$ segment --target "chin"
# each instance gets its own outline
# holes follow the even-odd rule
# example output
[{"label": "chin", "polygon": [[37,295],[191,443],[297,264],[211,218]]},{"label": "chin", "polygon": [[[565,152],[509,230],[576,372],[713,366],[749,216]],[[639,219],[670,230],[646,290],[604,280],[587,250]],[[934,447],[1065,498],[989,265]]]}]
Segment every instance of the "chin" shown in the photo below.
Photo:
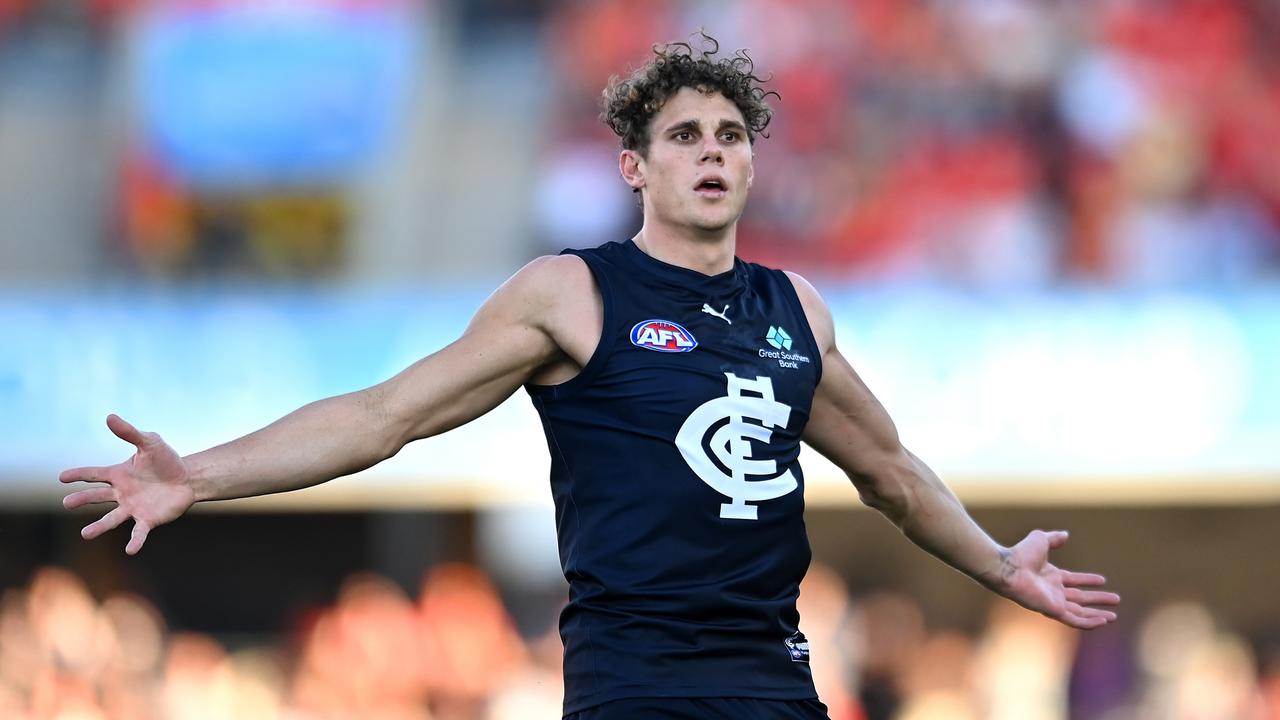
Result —
[{"label": "chin", "polygon": [[718,233],[723,231],[732,225],[732,221],[724,221],[707,219],[703,218],[691,223],[692,227],[696,230],[703,233]]},{"label": "chin", "polygon": [[704,216],[694,221],[694,226],[701,230],[710,232],[723,230],[731,226],[736,223],[739,217],[739,213],[727,213],[722,215],[718,214],[710,217]]}]

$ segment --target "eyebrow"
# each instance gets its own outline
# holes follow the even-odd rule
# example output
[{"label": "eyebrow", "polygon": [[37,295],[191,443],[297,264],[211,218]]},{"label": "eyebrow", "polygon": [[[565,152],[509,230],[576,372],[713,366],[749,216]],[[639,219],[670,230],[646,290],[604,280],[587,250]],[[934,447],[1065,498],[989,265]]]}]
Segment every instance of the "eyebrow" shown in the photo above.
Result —
[{"label": "eyebrow", "polygon": [[[671,124],[663,133],[668,134],[681,130],[700,130],[697,121],[690,119]],[[722,119],[717,126],[717,131],[721,131],[727,129],[733,129],[745,132],[746,128],[741,122],[730,119]]]}]

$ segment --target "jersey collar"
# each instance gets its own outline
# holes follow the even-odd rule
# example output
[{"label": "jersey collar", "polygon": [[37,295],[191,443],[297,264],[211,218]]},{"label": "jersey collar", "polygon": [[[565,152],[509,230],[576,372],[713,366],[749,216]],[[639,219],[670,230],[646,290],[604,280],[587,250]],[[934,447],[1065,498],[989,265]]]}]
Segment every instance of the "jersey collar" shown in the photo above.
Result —
[{"label": "jersey collar", "polygon": [[732,269],[715,275],[707,275],[691,269],[670,264],[647,255],[630,239],[622,243],[624,255],[632,266],[657,281],[660,285],[690,292],[700,297],[718,297],[732,294],[745,286],[746,267],[742,260],[735,256]]}]

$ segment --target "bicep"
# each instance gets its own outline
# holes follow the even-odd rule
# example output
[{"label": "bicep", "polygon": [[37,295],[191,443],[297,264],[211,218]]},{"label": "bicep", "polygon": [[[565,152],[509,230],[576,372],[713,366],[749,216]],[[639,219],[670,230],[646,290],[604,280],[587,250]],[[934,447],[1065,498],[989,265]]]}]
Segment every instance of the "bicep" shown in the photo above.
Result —
[{"label": "bicep", "polygon": [[884,407],[872,393],[834,344],[823,356],[823,375],[816,390],[809,420],[802,438],[812,447],[830,460],[854,480],[873,477],[890,467],[905,456],[896,427]]},{"label": "bicep", "polygon": [[857,482],[898,465],[905,453],[900,444],[896,428],[887,413],[836,346],[834,324],[830,311],[814,287],[798,274],[788,272],[821,353],[823,368],[803,438],[811,446],[829,459]]},{"label": "bicep", "polygon": [[370,390],[399,443],[439,434],[477,418],[497,406],[531,378],[538,369],[558,356],[561,352],[547,328],[551,297],[546,268],[538,269],[535,261],[502,286],[481,306],[461,337],[441,350],[414,363],[393,378]]}]

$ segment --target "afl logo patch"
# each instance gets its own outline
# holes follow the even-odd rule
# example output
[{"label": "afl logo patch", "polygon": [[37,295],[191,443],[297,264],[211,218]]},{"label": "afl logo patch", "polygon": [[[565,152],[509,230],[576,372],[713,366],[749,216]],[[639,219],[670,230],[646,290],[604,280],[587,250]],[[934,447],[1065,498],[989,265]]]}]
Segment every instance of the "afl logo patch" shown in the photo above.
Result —
[{"label": "afl logo patch", "polygon": [[788,651],[790,657],[793,662],[799,662],[808,663],[810,659],[809,645],[806,638],[802,632],[798,631],[784,640],[784,644]]},{"label": "afl logo patch", "polygon": [[631,342],[636,346],[655,351],[672,353],[689,352],[699,345],[693,335],[679,324],[669,321],[657,319],[651,319],[637,323],[632,329],[630,335]]}]

